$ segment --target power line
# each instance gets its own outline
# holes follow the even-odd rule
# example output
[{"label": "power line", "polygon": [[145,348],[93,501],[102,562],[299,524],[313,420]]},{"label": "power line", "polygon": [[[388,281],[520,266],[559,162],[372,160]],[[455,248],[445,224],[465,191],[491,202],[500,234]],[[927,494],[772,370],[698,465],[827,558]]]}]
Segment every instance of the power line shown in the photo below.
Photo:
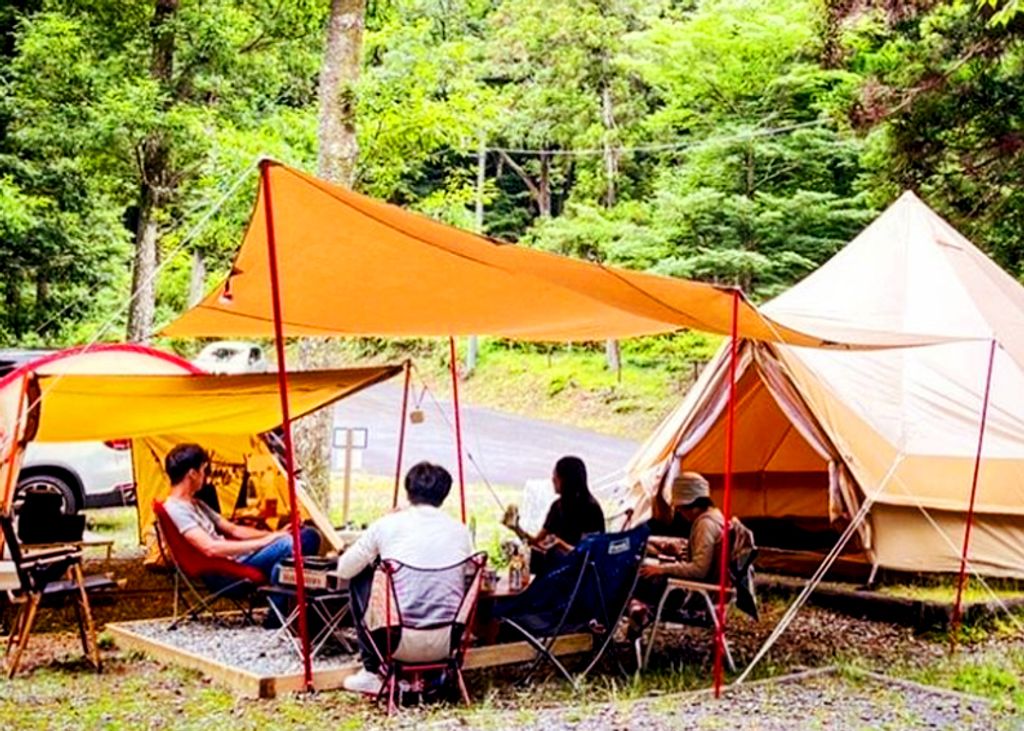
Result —
[{"label": "power line", "polygon": [[[679,151],[719,143],[774,136],[801,129],[825,126],[830,122],[827,120],[815,120],[778,127],[749,131],[747,132],[706,138],[701,140],[689,140],[672,143],[651,144],[628,147],[615,147],[616,153]],[[485,151],[521,155],[580,156],[603,155],[607,153],[607,148],[549,149],[486,147]],[[466,154],[478,152],[478,150],[465,150]]]}]

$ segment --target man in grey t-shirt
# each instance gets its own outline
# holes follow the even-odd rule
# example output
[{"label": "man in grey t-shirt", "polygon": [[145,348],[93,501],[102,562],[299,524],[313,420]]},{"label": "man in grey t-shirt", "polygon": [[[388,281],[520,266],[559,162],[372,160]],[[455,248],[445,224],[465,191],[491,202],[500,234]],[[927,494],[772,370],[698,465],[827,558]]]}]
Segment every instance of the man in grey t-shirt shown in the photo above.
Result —
[{"label": "man in grey t-shirt", "polygon": [[[171,449],[165,459],[165,468],[172,485],[170,494],[164,502],[166,512],[185,539],[201,551],[209,555],[226,557],[257,568],[269,579],[275,567],[284,559],[292,556],[293,540],[287,531],[274,532],[238,525],[225,518],[194,497],[204,484],[209,470],[210,459],[203,448],[195,444],[180,444]],[[316,555],[320,544],[320,535],[314,528],[304,527],[299,535],[303,555]]]}]

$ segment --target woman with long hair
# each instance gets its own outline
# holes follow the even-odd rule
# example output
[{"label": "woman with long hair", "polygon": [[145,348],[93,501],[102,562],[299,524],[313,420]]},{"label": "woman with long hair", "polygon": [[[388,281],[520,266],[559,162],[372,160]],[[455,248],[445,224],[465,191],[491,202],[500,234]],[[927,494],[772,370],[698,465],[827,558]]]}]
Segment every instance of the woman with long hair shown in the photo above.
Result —
[{"label": "woman with long hair", "polygon": [[605,526],[603,511],[589,489],[585,464],[579,457],[565,455],[556,462],[552,476],[552,483],[557,497],[547,513],[542,529],[533,537],[519,526],[517,510],[506,511],[504,523],[532,547],[530,566],[531,572],[535,574],[545,573],[557,562],[554,557],[569,552],[585,535],[604,532]]}]

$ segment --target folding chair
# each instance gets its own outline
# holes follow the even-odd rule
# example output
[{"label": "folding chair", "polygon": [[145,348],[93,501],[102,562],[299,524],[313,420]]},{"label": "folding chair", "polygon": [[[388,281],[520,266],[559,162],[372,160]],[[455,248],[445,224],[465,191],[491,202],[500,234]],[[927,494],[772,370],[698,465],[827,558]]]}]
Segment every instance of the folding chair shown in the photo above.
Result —
[{"label": "folding chair", "polygon": [[[223,557],[210,556],[197,548],[183,536],[168,514],[162,502],[154,501],[153,506],[157,522],[157,539],[166,563],[174,568],[174,620],[168,629],[175,630],[185,618],[196,620],[202,613],[207,613],[217,622],[221,621],[212,606],[218,599],[228,599],[241,611],[247,622],[253,623],[251,600],[257,588],[269,583],[269,579],[257,568]],[[181,619],[178,614],[179,600],[186,606]],[[205,594],[200,590],[200,585],[207,587],[211,593]]]},{"label": "folding chair", "polygon": [[[0,529],[18,577],[19,589],[9,592],[13,602],[21,605],[12,624],[5,651],[8,679],[16,674],[39,608],[43,601],[57,600],[61,603],[70,597],[74,602],[80,637],[85,655],[99,673],[102,666],[88,594],[93,590],[115,588],[118,584],[106,576],[83,576],[81,548],[69,547],[24,553],[17,537],[12,517],[6,513],[0,513]],[[63,578],[70,573],[71,579]]]},{"label": "folding chair", "polygon": [[469,706],[470,700],[462,672],[463,659],[471,637],[471,628],[479,595],[482,573],[488,557],[481,551],[456,565],[434,569],[416,568],[394,560],[379,561],[373,575],[368,605],[355,611],[357,621],[361,623],[380,664],[383,684],[377,700],[387,697],[389,716],[396,706],[395,698],[399,680],[408,676],[413,690],[422,690],[423,673],[439,671],[447,673],[446,682],[455,681],[463,701]]},{"label": "folding chair", "polygon": [[[527,680],[545,659],[574,687],[596,666],[612,641],[614,630],[624,616],[637,584],[639,567],[644,556],[649,530],[645,524],[624,532],[587,536],[568,554],[560,565],[548,574],[537,577],[521,594],[496,602],[493,611],[494,617],[526,640],[539,653],[527,674]],[[560,635],[587,631],[593,635],[593,655],[583,671],[574,678],[551,650]]]},{"label": "folding chair", "polygon": [[[638,667],[641,671],[647,668],[659,629],[665,624],[694,626],[694,621],[686,612],[695,599],[702,603],[716,637],[720,624],[717,608],[719,585],[703,581],[669,578],[659,600],[649,632],[646,651],[642,650],[643,633],[635,640],[635,649]],[[726,589],[726,611],[734,604],[757,620],[757,608],[752,592],[753,583],[752,576],[753,566],[759,552],[753,544],[752,533],[734,518],[730,528],[730,557],[728,569],[729,585]],[[723,655],[728,668],[732,673],[736,670],[727,638],[723,634]],[[680,593],[679,603],[670,609],[669,598]],[[719,570],[713,566],[710,576],[719,576]],[[736,541],[741,532],[746,533],[743,541]],[[748,592],[748,596],[741,596],[737,589]],[[716,557],[719,550],[716,546]]]}]

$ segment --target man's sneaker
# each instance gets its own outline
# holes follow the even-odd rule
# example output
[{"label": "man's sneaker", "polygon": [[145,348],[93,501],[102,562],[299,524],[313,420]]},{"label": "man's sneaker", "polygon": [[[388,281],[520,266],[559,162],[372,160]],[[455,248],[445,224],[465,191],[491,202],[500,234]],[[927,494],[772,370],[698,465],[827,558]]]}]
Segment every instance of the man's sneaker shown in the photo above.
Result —
[{"label": "man's sneaker", "polygon": [[347,690],[372,695],[377,695],[380,691],[382,687],[382,680],[378,674],[369,671],[364,668],[359,670],[358,672],[345,678],[343,682],[343,687]]}]

